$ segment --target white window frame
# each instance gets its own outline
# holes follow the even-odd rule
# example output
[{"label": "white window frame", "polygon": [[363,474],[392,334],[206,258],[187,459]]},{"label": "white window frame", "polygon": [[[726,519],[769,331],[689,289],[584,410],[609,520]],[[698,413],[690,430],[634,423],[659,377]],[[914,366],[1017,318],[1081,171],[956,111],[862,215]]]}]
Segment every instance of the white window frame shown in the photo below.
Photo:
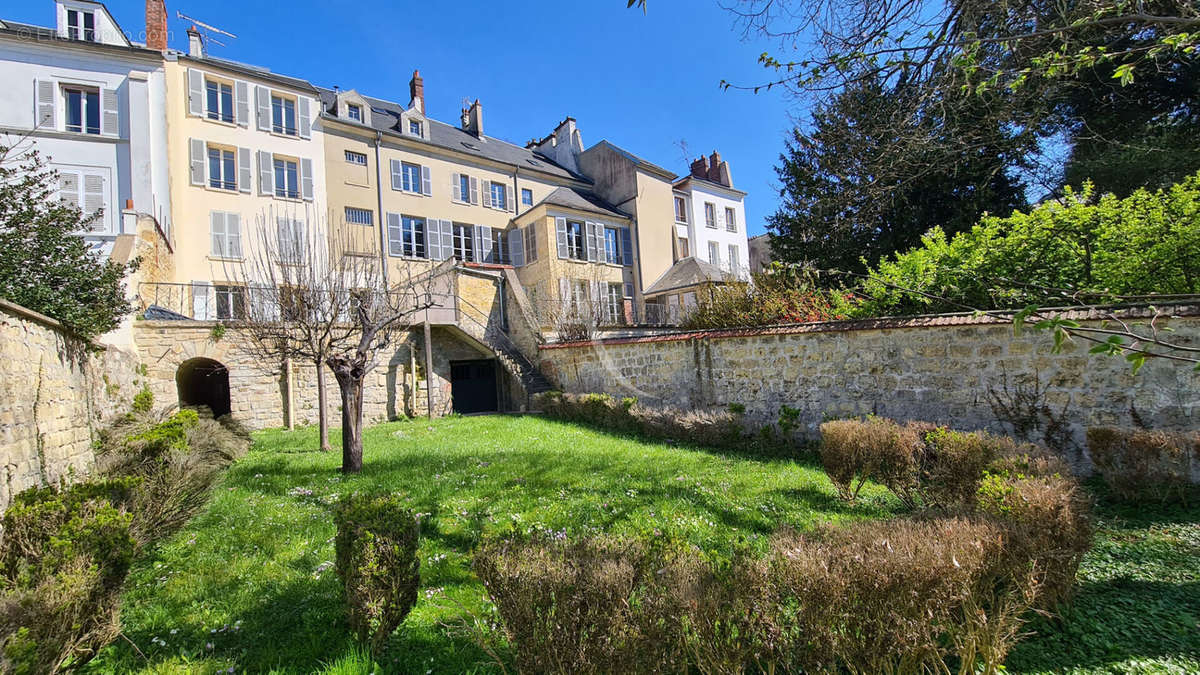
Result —
[{"label": "white window frame", "polygon": [[605,290],[604,303],[606,319],[611,325],[619,324],[623,318],[624,284],[620,282],[607,282]]},{"label": "white window frame", "polygon": [[522,205],[527,206],[532,206],[534,202],[533,201],[533,191],[528,188],[521,188],[521,201]]},{"label": "white window frame", "polygon": [[423,123],[418,120],[409,119],[408,122],[408,134],[423,137]]},{"label": "white window frame", "polygon": [[[493,208],[498,210],[507,211],[507,205],[508,201],[507,194],[507,184],[496,181],[489,181],[489,193],[491,200],[490,202]],[[497,201],[497,188],[501,192],[500,199]]]},{"label": "white window frame", "polygon": [[732,207],[725,207],[725,213],[726,221],[725,225],[728,232],[737,233],[737,225],[736,210]]},{"label": "white window frame", "polygon": [[[205,185],[210,189],[232,192],[239,191],[238,178],[239,168],[237,162],[237,149],[217,144],[210,143],[205,145],[206,181]],[[213,177],[213,159],[212,154],[215,150],[221,154],[218,165],[221,169],[221,176]],[[232,175],[224,175],[231,166]],[[218,184],[213,184],[215,179]]]},{"label": "white window frame", "polygon": [[279,234],[286,232],[286,236],[280,236],[277,244],[279,261],[284,264],[300,264],[304,262],[306,254],[307,242],[306,226],[304,221],[291,217],[279,216],[276,221]]},{"label": "white window frame", "polygon": [[[588,260],[586,234],[586,227],[584,221],[574,221],[568,219],[566,225],[566,231],[568,259],[586,262]],[[577,230],[572,226],[577,226]]]},{"label": "white window frame", "polygon": [[[60,94],[62,98],[63,118],[63,130],[72,133],[87,135],[101,135],[103,131],[103,106],[101,100],[102,93],[99,88],[95,86],[65,83],[60,86]],[[81,123],[79,129],[72,129],[69,123],[70,101],[69,92],[78,92],[80,96],[80,117]],[[93,132],[88,124],[88,117],[92,107],[88,99],[94,95],[97,125]]]},{"label": "white window frame", "polygon": [[[91,11],[67,8],[66,14],[67,38],[74,40],[79,40],[93,42],[97,42],[97,35],[95,19],[95,13]],[[88,29],[86,25],[88,18],[91,22],[93,28]],[[72,18],[76,19],[75,25],[72,26]],[[91,35],[87,34],[90,29]]]},{"label": "white window frame", "polygon": [[474,226],[457,222],[452,224],[452,240],[453,254],[456,259],[466,262],[475,262],[475,255],[473,243],[474,236]]},{"label": "white window frame", "polygon": [[732,273],[737,274],[740,266],[740,248],[735,244],[728,244],[727,250],[728,254],[728,268]]},{"label": "white window frame", "polygon": [[[271,133],[292,137],[299,137],[299,119],[298,102],[296,98],[273,91],[270,94],[271,120]],[[293,126],[287,127],[287,114],[289,110],[289,103]],[[281,119],[275,118],[278,111]],[[278,109],[276,104],[277,100],[279,104]]]},{"label": "white window frame", "polygon": [[399,228],[388,226],[388,248],[389,256],[394,257],[428,259],[428,219],[420,217],[407,215],[400,215]]},{"label": "white window frame", "polygon": [[708,242],[709,263],[720,268],[721,262],[720,242],[712,241]]},{"label": "white window frame", "polygon": [[362,122],[362,106],[358,104],[348,103],[347,106],[347,118],[355,121]]},{"label": "white window frame", "polygon": [[704,211],[706,228],[717,229],[716,214],[716,205],[712,202],[704,202]]},{"label": "white window frame", "polygon": [[[402,191],[417,194],[423,194],[422,189],[422,165],[401,161],[401,175]],[[412,176],[409,175],[411,170]]]},{"label": "white window frame", "polygon": [[[237,104],[235,86],[233,82],[204,75],[204,113],[205,119],[226,124],[236,124],[237,120],[236,110]],[[209,91],[210,85],[216,85],[218,108],[214,111],[210,106],[210,100]],[[229,88],[229,101],[228,119],[224,118],[227,112],[221,109],[221,103],[224,99],[222,88]]]},{"label": "white window frame", "polygon": [[236,320],[245,318],[246,298],[246,292],[245,287],[234,284],[213,284],[213,302],[216,320]]},{"label": "white window frame", "polygon": [[[301,191],[300,160],[295,158],[273,154],[272,169],[274,177],[274,196],[278,198],[299,200],[302,196]],[[288,190],[287,179],[294,176],[294,190]],[[281,171],[284,181],[280,181]]]},{"label": "white window frame", "polygon": [[675,223],[688,224],[687,203],[686,198],[682,196],[677,195],[674,197],[675,219]]}]

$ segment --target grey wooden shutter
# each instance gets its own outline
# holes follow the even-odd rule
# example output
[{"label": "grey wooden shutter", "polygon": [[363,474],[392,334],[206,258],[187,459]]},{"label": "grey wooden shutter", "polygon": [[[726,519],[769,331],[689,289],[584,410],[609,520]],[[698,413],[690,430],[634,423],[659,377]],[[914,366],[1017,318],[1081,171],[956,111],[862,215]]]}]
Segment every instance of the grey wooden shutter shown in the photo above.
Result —
[{"label": "grey wooden shutter", "polygon": [[567,237],[567,222],[565,218],[561,217],[555,218],[556,226],[558,256],[561,260],[569,257]]},{"label": "grey wooden shutter", "polygon": [[259,195],[272,195],[274,192],[273,177],[274,179],[272,153],[265,151],[258,151],[257,155],[259,179]]},{"label": "grey wooden shutter", "polygon": [[213,211],[210,213],[211,247],[211,255],[218,257],[224,257],[228,256],[226,249],[226,220],[224,212]]},{"label": "grey wooden shutter", "polygon": [[198,320],[208,320],[211,315],[210,299],[211,283],[206,281],[198,281],[192,281],[193,311],[193,319]]},{"label": "grey wooden shutter", "polygon": [[271,113],[270,90],[262,86],[255,86],[257,129],[261,131],[271,131]]},{"label": "grey wooden shutter", "polygon": [[476,243],[477,260],[481,262],[492,264],[496,262],[494,246],[494,241],[491,227],[482,225],[478,225],[475,229],[476,233]]},{"label": "grey wooden shutter", "polygon": [[240,234],[240,214],[226,213],[225,218],[226,242],[226,256],[233,258],[241,258],[242,254]]},{"label": "grey wooden shutter", "polygon": [[443,260],[452,256],[454,251],[453,246],[453,237],[454,233],[452,220],[442,220],[440,226],[440,238],[442,257]]},{"label": "grey wooden shutter", "polygon": [[464,197],[461,192],[460,178],[461,174],[456,173],[452,173],[450,178],[452,199],[460,202],[465,201]]},{"label": "grey wooden shutter", "polygon": [[190,177],[190,184],[201,186],[205,184],[205,142],[201,139],[193,139],[189,139]]},{"label": "grey wooden shutter", "polygon": [[36,93],[35,97],[36,103],[36,120],[37,126],[50,129],[57,129],[56,120],[55,82],[47,80],[36,80],[35,85]]},{"label": "grey wooden shutter", "polygon": [[390,162],[391,185],[393,190],[398,191],[402,191],[403,187],[402,168],[402,164],[399,160],[393,159]]},{"label": "grey wooden shutter", "polygon": [[630,228],[620,228],[621,254],[622,264],[630,267],[633,263],[633,253]]},{"label": "grey wooden shutter", "polygon": [[470,181],[470,204],[479,204],[479,182],[477,178],[471,176]]},{"label": "grey wooden shutter", "polygon": [[203,73],[197,69],[187,69],[188,97],[188,103],[187,105],[188,115],[199,117],[204,115],[205,97]]},{"label": "grey wooden shutter", "polygon": [[238,80],[235,84],[235,94],[236,122],[238,126],[247,127],[249,123],[250,110],[249,105],[249,86],[247,82]]},{"label": "grey wooden shutter", "polygon": [[88,228],[93,231],[103,231],[106,217],[97,215],[105,206],[105,180],[102,175],[94,174],[84,174],[83,179],[83,210],[85,218],[92,218]]},{"label": "grey wooden shutter", "polygon": [[422,192],[425,196],[432,196],[432,184],[430,167],[422,165],[421,168]]},{"label": "grey wooden shutter", "polygon": [[314,187],[313,164],[312,159],[301,159],[300,163],[301,173],[301,192],[304,200],[311,201],[314,199]]},{"label": "grey wooden shutter", "polygon": [[538,257],[537,244],[537,238],[538,226],[536,223],[528,226],[525,229],[526,234],[524,235],[526,250],[525,257],[526,265],[536,261]]},{"label": "grey wooden shutter", "polygon": [[525,256],[522,230],[518,228],[507,233],[510,262],[514,267],[522,267],[525,263]]},{"label": "grey wooden shutter", "polygon": [[486,207],[491,208],[493,205],[491,193],[491,181],[485,180],[481,184],[482,190],[482,198],[483,200],[482,205]]},{"label": "grey wooden shutter", "polygon": [[403,255],[402,228],[401,215],[393,213],[386,213],[386,219],[388,231],[388,254],[392,256],[398,256]]},{"label": "grey wooden shutter", "polygon": [[252,176],[251,159],[251,150],[248,148],[238,148],[238,188],[241,193],[251,193]]},{"label": "grey wooden shutter", "polygon": [[516,203],[514,191],[506,189],[507,201],[507,210],[510,212],[515,212],[516,208]]},{"label": "grey wooden shutter", "polygon": [[120,136],[119,98],[116,91],[112,89],[106,88],[101,91],[102,123],[102,134],[110,136]]},{"label": "grey wooden shutter", "polygon": [[73,172],[59,171],[59,196],[61,200],[77,208],[81,206],[80,193],[80,174]]},{"label": "grey wooden shutter", "polygon": [[585,239],[586,257],[589,262],[593,262],[597,261],[596,229],[596,224],[592,222],[585,222]]},{"label": "grey wooden shutter", "polygon": [[310,103],[310,99],[306,96],[301,96],[298,100],[298,116],[299,136],[308,140],[311,136],[311,130],[312,126],[311,122]]},{"label": "grey wooden shutter", "polygon": [[441,233],[442,221],[438,219],[428,219],[426,222],[425,237],[426,247],[426,255],[428,259],[438,261],[443,260],[450,256],[451,252],[444,251],[442,245]]}]

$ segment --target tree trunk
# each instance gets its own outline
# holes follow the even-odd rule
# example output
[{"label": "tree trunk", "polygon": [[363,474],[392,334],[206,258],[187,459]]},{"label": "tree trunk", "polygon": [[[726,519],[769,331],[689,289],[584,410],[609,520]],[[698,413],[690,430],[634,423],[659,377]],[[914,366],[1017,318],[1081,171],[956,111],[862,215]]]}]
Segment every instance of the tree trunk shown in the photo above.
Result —
[{"label": "tree trunk", "polygon": [[327,406],[327,396],[325,376],[325,366],[324,359],[318,358],[315,363],[316,367],[316,376],[318,392],[318,415],[320,452],[327,452],[331,451],[331,446],[329,442]]},{"label": "tree trunk", "polygon": [[348,474],[360,473],[362,469],[362,457],[363,453],[362,440],[363,391],[365,370],[350,363],[330,359],[329,364],[334,373],[340,388],[342,404],[342,451],[343,455],[342,472]]}]

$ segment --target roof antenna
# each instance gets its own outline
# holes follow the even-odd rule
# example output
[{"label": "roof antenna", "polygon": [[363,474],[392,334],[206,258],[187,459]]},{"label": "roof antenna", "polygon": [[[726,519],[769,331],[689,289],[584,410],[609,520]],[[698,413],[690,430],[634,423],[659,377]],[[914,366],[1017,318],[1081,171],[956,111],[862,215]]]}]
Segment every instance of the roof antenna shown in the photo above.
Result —
[{"label": "roof antenna", "polygon": [[176,10],[177,18],[192,23],[206,31],[204,37],[205,43],[212,43],[223,47],[227,46],[225,43],[213,37],[208,33],[217,33],[231,38],[236,39],[236,35],[221,29],[184,14]]}]

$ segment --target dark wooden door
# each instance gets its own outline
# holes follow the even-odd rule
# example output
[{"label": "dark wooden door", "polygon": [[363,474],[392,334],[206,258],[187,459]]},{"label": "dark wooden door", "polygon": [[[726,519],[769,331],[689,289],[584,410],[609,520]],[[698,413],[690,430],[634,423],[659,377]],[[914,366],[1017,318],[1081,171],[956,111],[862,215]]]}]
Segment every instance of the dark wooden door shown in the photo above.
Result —
[{"label": "dark wooden door", "polygon": [[451,362],[452,405],[454,413],[465,414],[499,411],[498,400],[496,362],[493,360]]}]

